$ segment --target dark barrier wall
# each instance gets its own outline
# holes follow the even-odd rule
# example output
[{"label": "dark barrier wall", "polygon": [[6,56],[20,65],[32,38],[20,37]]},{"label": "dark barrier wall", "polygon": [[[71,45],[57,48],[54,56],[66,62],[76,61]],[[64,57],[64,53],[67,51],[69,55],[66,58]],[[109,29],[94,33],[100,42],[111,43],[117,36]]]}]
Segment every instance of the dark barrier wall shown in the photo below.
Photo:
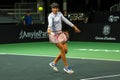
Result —
[{"label": "dark barrier wall", "polygon": [[80,27],[79,28],[81,31],[82,32],[78,34],[73,32],[71,32],[75,34],[71,34],[71,40],[80,41],[92,41],[97,42],[95,41],[100,42],[120,42],[120,24],[115,23],[114,25],[114,23],[110,24],[107,24],[104,23],[100,24],[75,24]]},{"label": "dark barrier wall", "polygon": [[33,41],[31,42],[36,41],[48,41],[48,36],[46,32],[47,28],[46,25],[37,25],[27,26],[19,25],[11,24],[13,25],[8,24],[10,25],[0,25],[0,43],[9,43],[24,42],[28,42]]},{"label": "dark barrier wall", "polygon": [[[82,31],[79,33],[75,33],[74,30],[66,25],[64,25],[64,30],[68,30],[70,35],[70,39],[68,40],[73,41],[85,41],[102,42],[120,42],[120,23],[113,23],[109,24],[111,23],[103,24],[105,23],[97,24],[85,24],[75,23],[79,28]],[[46,30],[47,32],[47,25],[33,25],[28,27],[28,26],[19,25],[19,26],[13,24],[9,25],[5,24],[7,25],[0,25],[0,43],[9,43],[24,42],[28,42],[45,41],[49,41],[48,36]]]},{"label": "dark barrier wall", "polygon": [[120,11],[116,12],[97,12],[90,14],[89,13],[89,17],[92,19],[88,21],[91,21],[89,22],[96,23],[120,23]]}]

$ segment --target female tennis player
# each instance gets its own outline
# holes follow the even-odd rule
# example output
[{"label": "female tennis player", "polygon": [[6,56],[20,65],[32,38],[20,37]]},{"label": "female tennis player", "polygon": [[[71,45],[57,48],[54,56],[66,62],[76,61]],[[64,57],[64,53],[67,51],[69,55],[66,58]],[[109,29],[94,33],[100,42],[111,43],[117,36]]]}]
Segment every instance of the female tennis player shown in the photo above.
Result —
[{"label": "female tennis player", "polygon": [[49,14],[48,19],[48,27],[47,31],[49,35],[49,38],[50,42],[54,43],[60,51],[59,55],[51,62],[48,64],[54,69],[52,70],[58,71],[58,69],[56,65],[59,60],[62,59],[63,62],[65,66],[63,69],[65,72],[70,73],[68,74],[74,73],[74,72],[68,64],[66,58],[66,54],[68,51],[67,45],[67,41],[69,37],[67,32],[63,32],[62,29],[62,21],[63,21],[70,26],[76,31],[74,32],[80,32],[80,31],[76,26],[63,16],[63,15],[59,10],[59,5],[57,3],[53,3],[52,2],[51,7],[52,12]]}]

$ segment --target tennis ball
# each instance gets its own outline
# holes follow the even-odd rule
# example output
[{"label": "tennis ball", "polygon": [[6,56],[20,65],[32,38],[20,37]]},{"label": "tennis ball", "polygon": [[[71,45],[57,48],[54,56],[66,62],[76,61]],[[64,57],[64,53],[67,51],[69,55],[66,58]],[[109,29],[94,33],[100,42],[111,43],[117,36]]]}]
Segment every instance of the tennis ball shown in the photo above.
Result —
[{"label": "tennis ball", "polygon": [[38,7],[39,12],[40,11],[43,11],[43,7]]}]

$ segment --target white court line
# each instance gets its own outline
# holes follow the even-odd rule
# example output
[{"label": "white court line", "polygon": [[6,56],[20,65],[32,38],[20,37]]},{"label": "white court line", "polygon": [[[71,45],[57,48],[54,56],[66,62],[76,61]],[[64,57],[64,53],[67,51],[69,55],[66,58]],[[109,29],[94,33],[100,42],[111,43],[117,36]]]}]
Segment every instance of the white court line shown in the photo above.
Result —
[{"label": "white court line", "polygon": [[120,75],[120,74],[115,74],[117,75],[110,75],[104,76],[94,77],[81,79],[79,80],[95,80],[99,79],[108,78],[119,77]]},{"label": "white court line", "polygon": [[21,56],[31,56],[35,57],[39,56],[44,57],[56,57],[56,56],[44,55],[42,55],[30,54],[18,53],[0,53],[0,55],[14,55],[18,56],[16,55]]},{"label": "white court line", "polygon": [[[57,56],[49,55],[42,55],[30,54],[18,53],[0,53],[0,55],[16,55],[20,56],[18,55],[23,56],[29,56],[38,57],[36,56],[45,57],[55,57]],[[83,58],[79,57],[71,57],[67,56],[67,58],[76,59],[80,59],[91,60],[95,60],[108,61],[120,61],[120,60],[109,59],[105,59],[95,58],[87,58],[81,57]]]},{"label": "white court line", "polygon": [[85,51],[98,52],[113,52],[120,53],[120,50],[115,50],[103,49],[88,49],[84,48],[82,49],[73,49],[76,50]]}]

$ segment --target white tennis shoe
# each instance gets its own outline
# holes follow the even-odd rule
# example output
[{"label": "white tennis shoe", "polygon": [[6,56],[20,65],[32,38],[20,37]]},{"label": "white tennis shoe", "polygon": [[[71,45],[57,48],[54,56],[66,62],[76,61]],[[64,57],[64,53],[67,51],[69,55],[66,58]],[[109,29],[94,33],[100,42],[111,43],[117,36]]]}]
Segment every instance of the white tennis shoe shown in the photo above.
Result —
[{"label": "white tennis shoe", "polygon": [[66,73],[71,74],[75,72],[69,67],[65,68],[67,67],[63,68],[63,69]]},{"label": "white tennis shoe", "polygon": [[56,64],[53,63],[55,62],[51,62],[49,63],[50,67],[52,67],[54,71],[58,72],[59,71],[57,67],[56,68]]}]

